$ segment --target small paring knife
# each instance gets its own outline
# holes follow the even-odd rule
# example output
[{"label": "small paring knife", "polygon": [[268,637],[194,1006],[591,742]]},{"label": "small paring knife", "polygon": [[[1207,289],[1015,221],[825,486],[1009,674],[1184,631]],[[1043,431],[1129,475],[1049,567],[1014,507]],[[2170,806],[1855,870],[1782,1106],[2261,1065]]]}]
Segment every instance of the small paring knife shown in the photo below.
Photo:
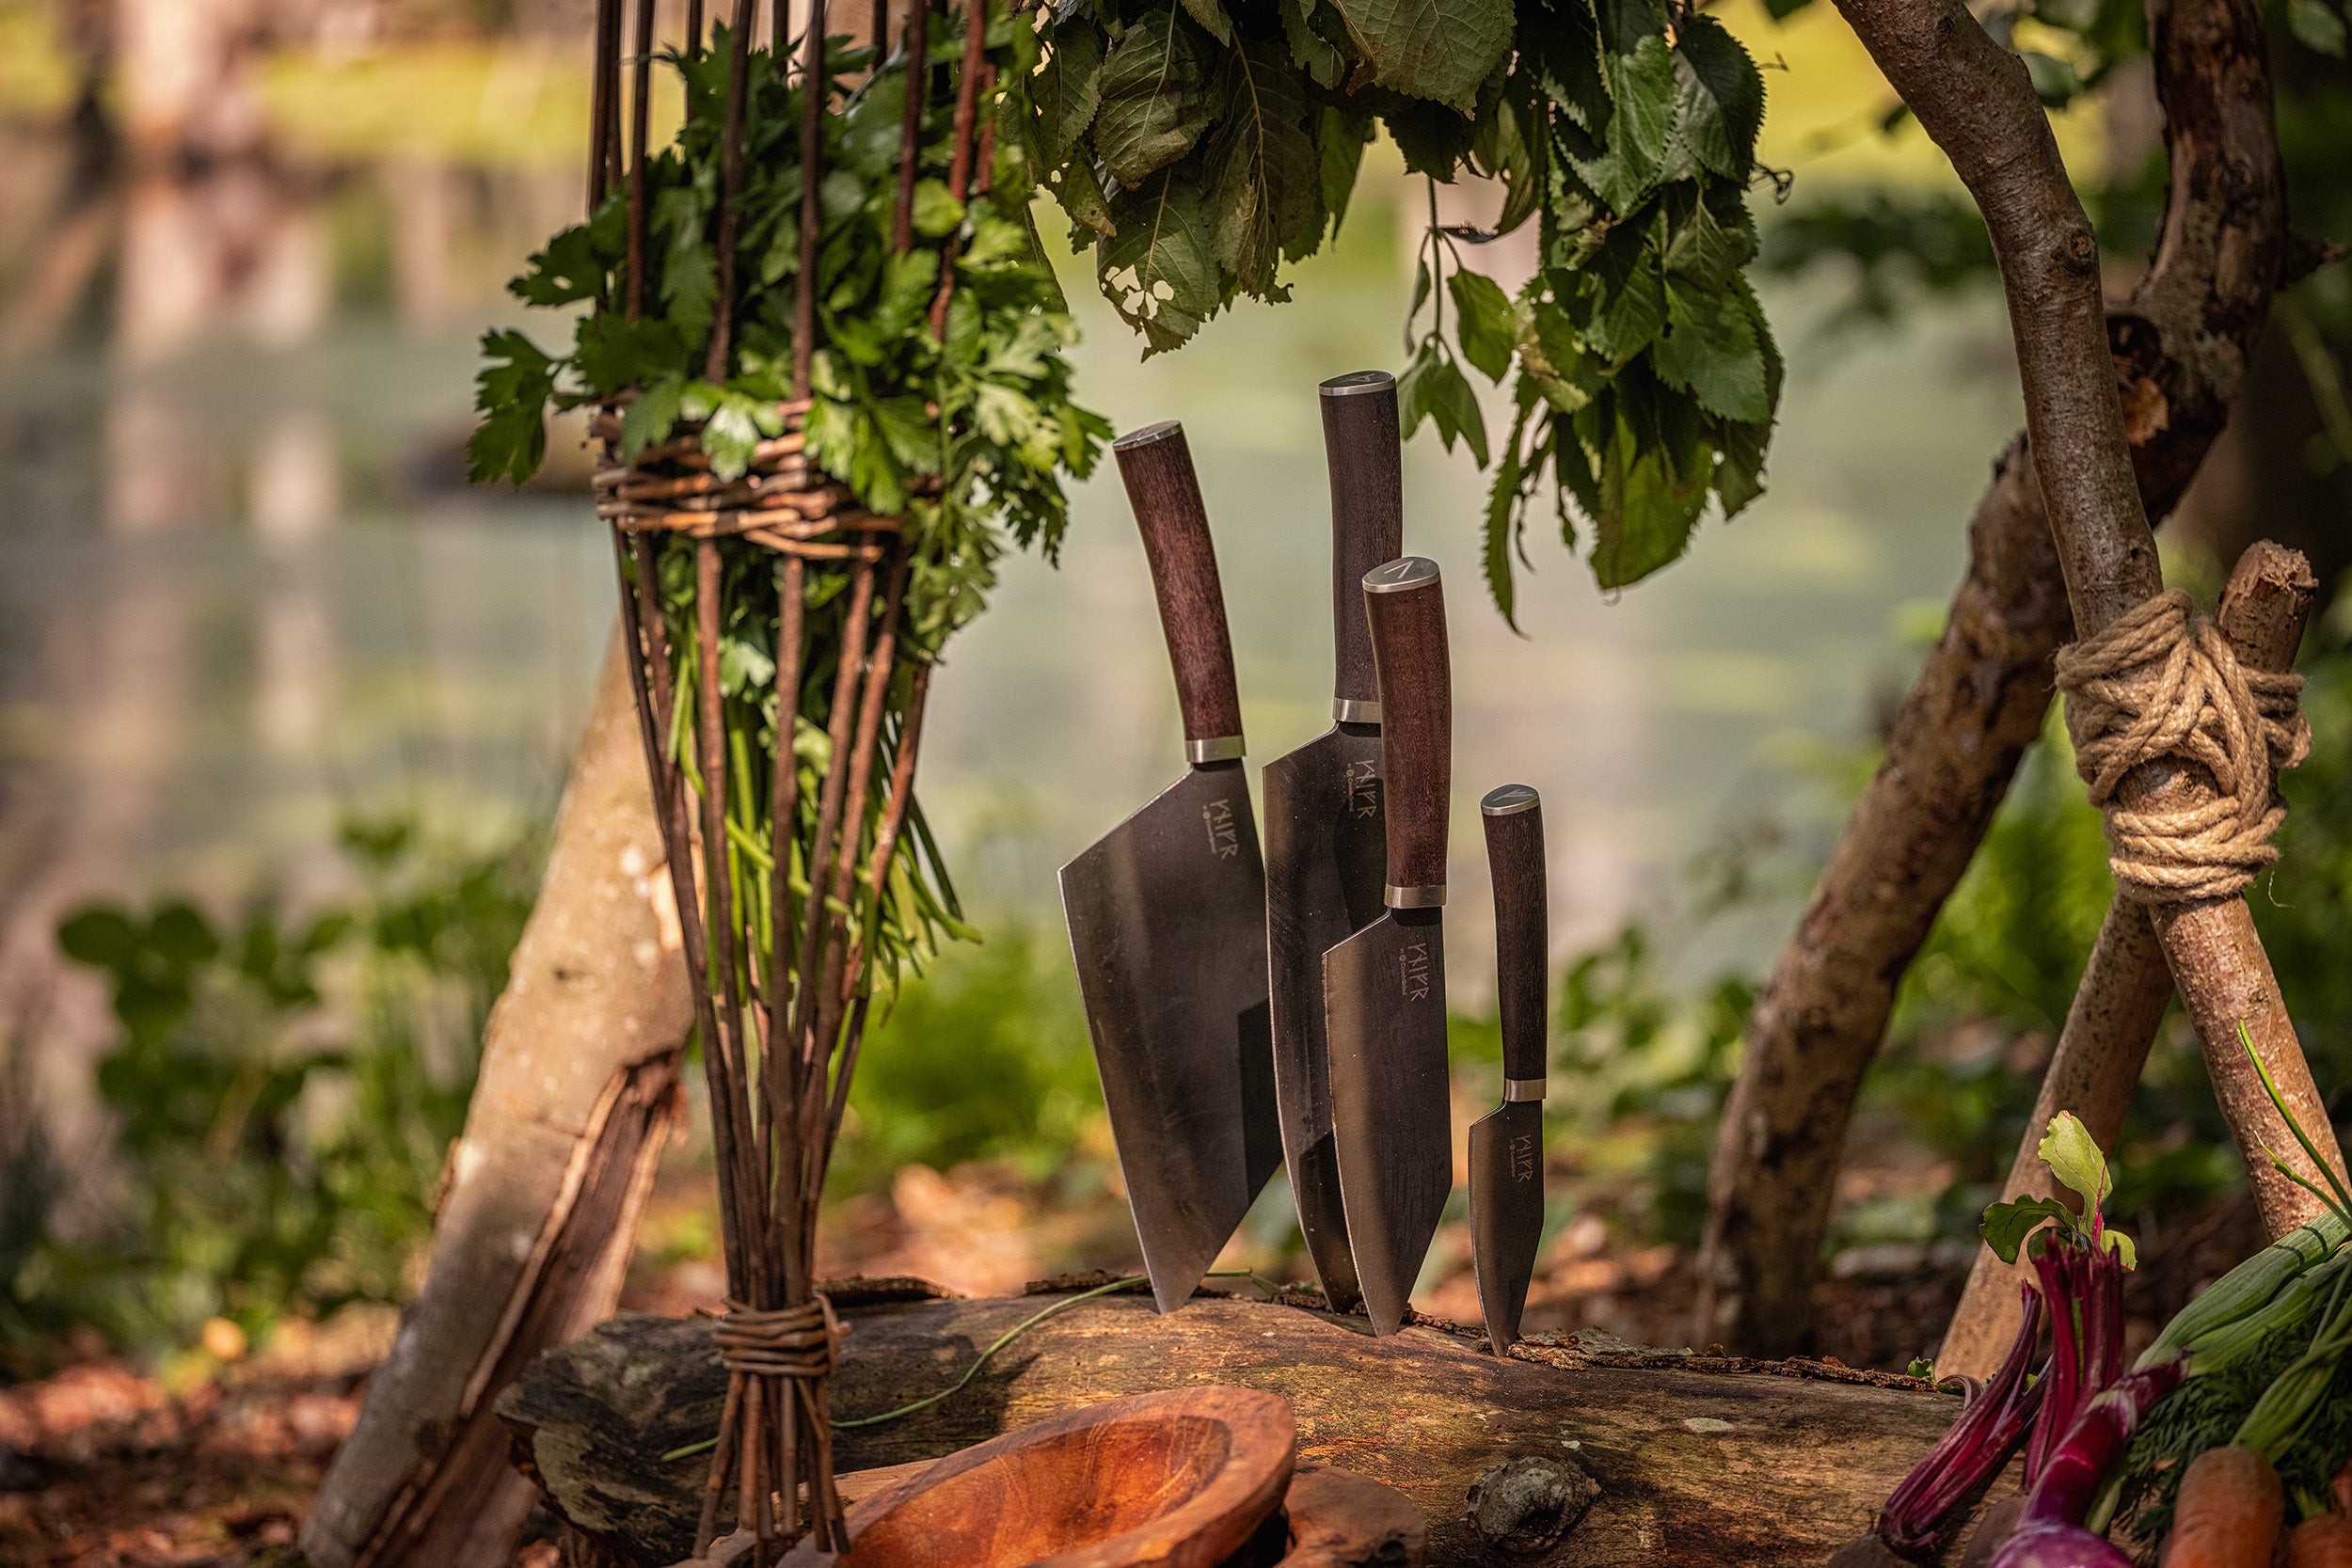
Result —
[{"label": "small paring knife", "polygon": [[1504,1079],[1503,1101],[1469,1130],[1469,1178],[1474,1268],[1483,1317],[1493,1354],[1502,1354],[1516,1341],[1542,1234],[1545,1208],[1542,1102],[1546,1093],[1548,995],[1548,905],[1545,847],[1539,793],[1528,784],[1506,784],[1487,793],[1481,804],[1495,901],[1498,1000]]}]

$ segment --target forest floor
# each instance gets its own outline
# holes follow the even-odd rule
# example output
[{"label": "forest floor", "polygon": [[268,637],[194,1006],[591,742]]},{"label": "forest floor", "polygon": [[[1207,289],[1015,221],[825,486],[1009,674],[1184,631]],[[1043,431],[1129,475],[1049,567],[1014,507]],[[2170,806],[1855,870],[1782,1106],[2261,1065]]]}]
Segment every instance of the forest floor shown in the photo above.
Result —
[{"label": "forest floor", "polygon": [[[53,1376],[0,1389],[0,1563],[19,1568],[296,1568],[298,1526],[335,1447],[355,1422],[367,1373],[388,1348],[396,1317],[389,1307],[350,1309],[324,1325],[285,1323],[250,1354],[225,1360],[192,1350],[156,1369],[132,1365],[93,1345],[62,1348]],[[1134,1243],[1114,1173],[1074,1197],[1070,1178],[1028,1180],[1004,1164],[970,1164],[945,1175],[915,1165],[900,1171],[887,1192],[852,1197],[833,1211],[828,1274],[917,1275],[968,1294],[1004,1293],[1066,1269],[1133,1266]],[[1555,1233],[1532,1287],[1528,1331],[1599,1327],[1633,1344],[1685,1345],[1695,1288],[1692,1256],[1683,1248],[1622,1243],[1609,1226],[1579,1219]],[[1968,1252],[1947,1244],[1850,1249],[1819,1288],[1821,1331],[1817,1352],[1854,1366],[1899,1369],[1939,1334],[1963,1282]],[[714,1304],[721,1291],[707,1178],[682,1156],[665,1176],[645,1222],[622,1306],[674,1314]],[[2127,1297],[2136,1342],[2143,1342],[2182,1302],[2260,1243],[2249,1202],[2235,1196],[2169,1219],[2158,1236],[2142,1236],[2143,1262]],[[1476,1321],[1466,1226],[1449,1221],[1417,1307],[1435,1317]],[[1296,1278],[1304,1260],[1248,1245],[1247,1229],[1225,1261]],[[519,1549],[516,1568],[554,1568],[555,1549],[544,1527]]]}]

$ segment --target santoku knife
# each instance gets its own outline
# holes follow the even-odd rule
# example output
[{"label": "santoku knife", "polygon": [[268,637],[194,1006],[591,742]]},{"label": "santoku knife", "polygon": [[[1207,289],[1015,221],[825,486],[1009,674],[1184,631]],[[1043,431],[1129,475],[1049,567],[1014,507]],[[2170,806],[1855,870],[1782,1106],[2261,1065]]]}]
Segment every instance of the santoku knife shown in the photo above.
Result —
[{"label": "santoku knife", "polygon": [[1326,951],[1380,915],[1385,863],[1380,782],[1380,715],[1362,588],[1365,572],[1401,553],[1402,512],[1398,404],[1394,376],[1375,370],[1339,376],[1319,388],[1331,499],[1335,665],[1333,726],[1324,735],[1264,767],[1266,909],[1276,1087],[1282,1143],[1301,1230],[1327,1303],[1342,1310],[1354,1307],[1360,1296],[1347,1238],[1333,1144],[1326,1043],[1322,958]]},{"label": "santoku knife", "polygon": [[1548,911],[1545,849],[1539,794],[1531,785],[1506,784],[1487,793],[1481,803],[1495,903],[1498,1005],[1504,1078],[1503,1101],[1469,1130],[1469,1180],[1475,1277],[1485,1323],[1492,1351],[1500,1355],[1516,1341],[1545,1221],[1542,1103],[1547,1074]]},{"label": "santoku knife", "polygon": [[1324,960],[1328,1061],[1335,1147],[1347,1231],[1365,1307],[1376,1334],[1392,1333],[1403,1323],[1409,1294],[1452,1186],[1442,917],[1446,876],[1451,713],[1446,628],[1438,567],[1425,559],[1405,558],[1375,568],[1363,578],[1382,719],[1386,863],[1385,911],[1362,930],[1329,949]]},{"label": "santoku knife", "polygon": [[1178,689],[1189,771],[1060,871],[1066,919],[1120,1165],[1157,1306],[1164,1313],[1184,1305],[1281,1159],[1270,1059],[1263,861],[1245,773],[1239,704],[1219,579],[1200,492],[1181,426],[1171,420],[1123,436],[1113,446],[1143,538]]}]

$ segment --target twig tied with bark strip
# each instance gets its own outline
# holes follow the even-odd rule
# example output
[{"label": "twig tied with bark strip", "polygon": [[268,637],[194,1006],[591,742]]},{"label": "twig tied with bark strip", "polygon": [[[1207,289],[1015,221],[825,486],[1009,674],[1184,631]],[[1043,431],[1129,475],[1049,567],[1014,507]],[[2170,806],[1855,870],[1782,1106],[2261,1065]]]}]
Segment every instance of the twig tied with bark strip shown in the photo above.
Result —
[{"label": "twig tied with bark strip", "polygon": [[[2019,361],[2027,427],[2078,638],[2090,641],[2166,593],[2132,458],[2106,323],[2095,235],[2071,183],[2024,62],[1996,43],[1960,0],[1838,0],[1839,9],[1931,137],[1946,151],[1985,218],[1999,265]],[[2244,897],[2234,894],[2145,905],[2164,958],[2201,1041],[2240,1143],[2293,1150],[2275,1111],[2252,1112],[2234,1101],[2222,1066],[2240,1027],[2275,1079],[2291,1112],[2310,1129],[2329,1126]],[[2169,752],[2135,766],[2114,787],[2115,807],[2137,814],[2201,814],[2220,793],[2204,765],[2186,752]],[[2266,1224],[2276,1235],[2317,1212],[2316,1199],[2265,1164],[2249,1173]],[[2343,1159],[2330,1135],[2318,1145],[2321,1157],[2342,1171]]]},{"label": "twig tied with bark strip", "polygon": [[[736,1525],[755,1532],[759,1568],[804,1529],[823,1551],[847,1547],[826,1390],[842,1330],[815,1283],[815,1232],[821,1192],[866,1026],[882,900],[912,816],[914,773],[931,666],[908,643],[904,616],[912,551],[900,519],[869,515],[804,455],[816,313],[822,125],[829,104],[824,0],[815,0],[796,51],[775,50],[776,70],[797,52],[804,92],[790,399],[778,406],[784,433],[758,445],[746,474],[725,481],[713,474],[696,425],[624,461],[620,408],[608,406],[591,426],[602,444],[597,509],[612,529],[631,680],[695,1001],[716,1156],[729,1307],[714,1337],[729,1384],[697,1530],[696,1556],[708,1551],[732,1485]],[[628,262],[622,306],[633,321],[646,309],[648,110],[655,0],[636,0],[628,158],[621,157],[621,0],[601,0],[598,12],[591,209],[626,178]],[[755,0],[735,0],[718,217],[718,277],[707,378],[727,377]],[[774,608],[773,693],[731,693],[745,677],[722,667],[732,609],[748,600]],[[914,68],[895,193],[904,214],[915,185],[930,74]],[[772,696],[771,740],[748,744],[728,705],[758,707]],[[906,20],[908,57],[922,60],[930,8],[917,5]],[[961,202],[975,176],[967,144],[959,147],[950,193]],[[803,755],[822,759],[813,800],[803,800]]]}]

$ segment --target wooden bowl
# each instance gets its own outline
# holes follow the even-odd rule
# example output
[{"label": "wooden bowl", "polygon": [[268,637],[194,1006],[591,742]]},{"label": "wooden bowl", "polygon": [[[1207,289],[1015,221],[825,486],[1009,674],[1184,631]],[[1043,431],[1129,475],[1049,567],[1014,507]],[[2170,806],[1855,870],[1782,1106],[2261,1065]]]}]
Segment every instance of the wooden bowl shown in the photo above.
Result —
[{"label": "wooden bowl", "polygon": [[[1032,1425],[947,1457],[859,1503],[847,1514],[852,1544],[838,1568],[1219,1568],[1247,1546],[1284,1498],[1295,1465],[1295,1427],[1288,1402],[1275,1394],[1214,1385],[1112,1400]],[[793,1565],[823,1561],[805,1541],[783,1560]]]}]

